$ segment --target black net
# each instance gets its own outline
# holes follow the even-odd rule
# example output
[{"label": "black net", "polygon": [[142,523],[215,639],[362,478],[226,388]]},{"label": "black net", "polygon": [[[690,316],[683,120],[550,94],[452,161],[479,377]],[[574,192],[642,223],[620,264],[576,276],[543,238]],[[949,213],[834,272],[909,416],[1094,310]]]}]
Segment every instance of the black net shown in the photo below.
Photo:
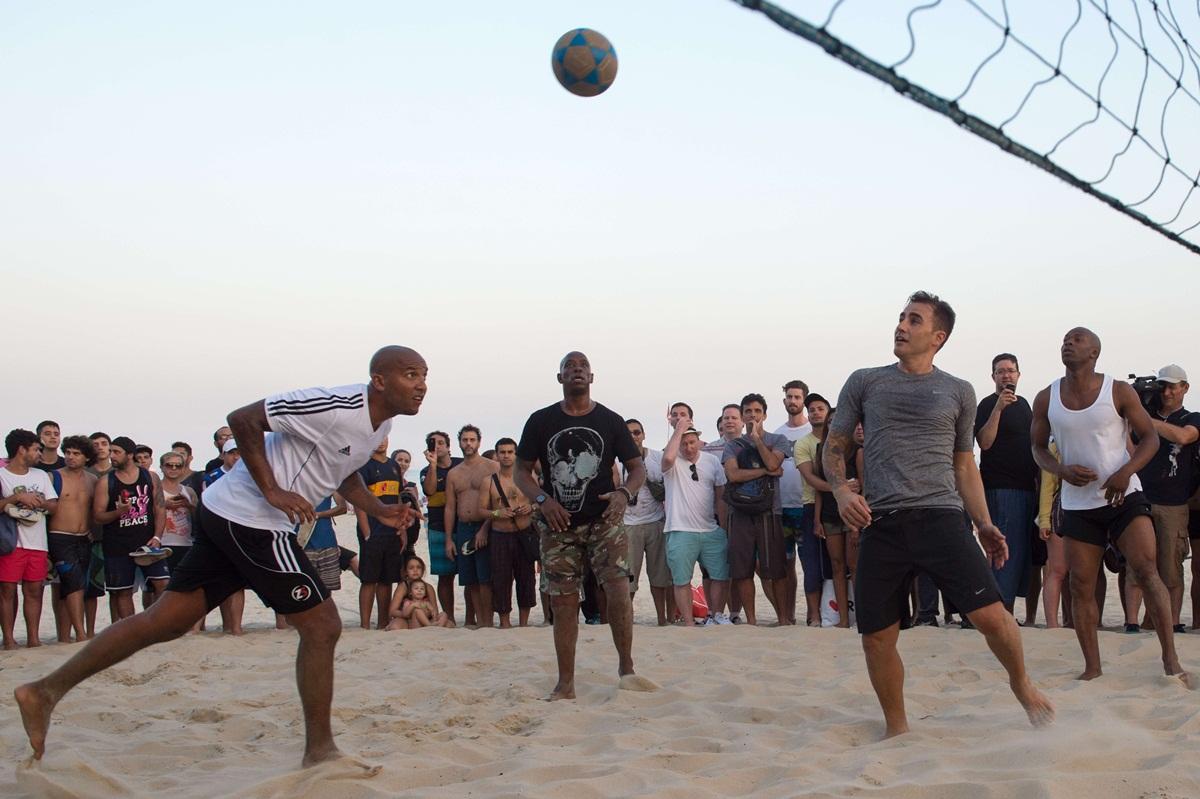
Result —
[{"label": "black net", "polygon": [[911,99],[946,116],[964,128],[1065,181],[1200,255],[1200,28],[1200,0],[907,0],[791,0],[792,12],[764,0],[734,0],[741,5],[760,12],[785,29],[825,49],[828,54],[888,84]]}]

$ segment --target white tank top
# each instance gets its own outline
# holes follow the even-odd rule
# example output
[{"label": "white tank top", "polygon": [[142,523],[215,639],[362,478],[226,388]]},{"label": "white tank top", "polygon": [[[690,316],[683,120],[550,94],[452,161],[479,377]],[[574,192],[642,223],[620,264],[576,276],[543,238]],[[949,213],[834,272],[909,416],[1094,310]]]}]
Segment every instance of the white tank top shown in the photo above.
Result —
[{"label": "white tank top", "polygon": [[[1080,410],[1070,410],[1062,404],[1060,392],[1062,378],[1052,383],[1048,412],[1050,426],[1061,455],[1061,463],[1088,467],[1098,475],[1098,479],[1082,487],[1072,485],[1064,480],[1061,486],[1061,505],[1064,510],[1084,510],[1102,507],[1108,504],[1101,487],[1108,478],[1130,460],[1127,445],[1129,430],[1128,422],[1117,412],[1113,398],[1114,384],[1111,376],[1103,375],[1103,383],[1097,398],[1090,407]],[[1126,494],[1141,490],[1140,481],[1135,473],[1131,478]]]}]

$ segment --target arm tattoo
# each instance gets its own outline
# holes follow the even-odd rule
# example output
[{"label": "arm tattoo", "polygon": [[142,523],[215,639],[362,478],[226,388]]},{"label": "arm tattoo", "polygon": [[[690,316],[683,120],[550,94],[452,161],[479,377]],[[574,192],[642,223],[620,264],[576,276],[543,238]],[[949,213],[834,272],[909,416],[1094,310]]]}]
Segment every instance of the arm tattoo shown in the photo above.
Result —
[{"label": "arm tattoo", "polygon": [[822,464],[826,479],[833,491],[846,484],[845,454],[849,451],[853,443],[852,435],[830,431],[827,436],[822,453]]}]

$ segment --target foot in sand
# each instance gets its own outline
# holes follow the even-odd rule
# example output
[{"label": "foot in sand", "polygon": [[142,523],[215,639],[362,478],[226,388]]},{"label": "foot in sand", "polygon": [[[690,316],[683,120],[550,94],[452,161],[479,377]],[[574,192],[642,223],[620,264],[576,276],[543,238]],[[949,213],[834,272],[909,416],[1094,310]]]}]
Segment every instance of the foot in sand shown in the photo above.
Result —
[{"label": "foot in sand", "polygon": [[1085,669],[1076,679],[1078,680],[1089,681],[1102,676],[1102,670],[1098,667],[1094,669]]},{"label": "foot in sand", "polygon": [[1195,677],[1188,672],[1184,671],[1178,663],[1175,663],[1174,666],[1166,666],[1165,671],[1168,676],[1172,676],[1177,678],[1190,690],[1197,690],[1197,681]]},{"label": "foot in sand", "polygon": [[1022,686],[1012,686],[1013,693],[1026,712],[1030,722],[1036,729],[1050,725],[1054,721],[1056,712],[1053,703],[1028,681]]},{"label": "foot in sand", "polygon": [[650,680],[637,674],[630,673],[620,676],[618,685],[619,689],[640,692],[651,692],[659,690],[659,686]]},{"label": "foot in sand", "polygon": [[555,687],[551,694],[546,697],[546,701],[571,700],[576,698],[573,682],[559,682]]},{"label": "foot in sand", "polygon": [[902,726],[894,728],[889,727],[885,728],[885,733],[882,740],[886,740],[906,734],[909,732],[909,728],[906,723]]},{"label": "foot in sand", "polygon": [[20,711],[26,733],[34,753],[33,758],[39,761],[44,754],[46,737],[52,712],[57,702],[56,698],[36,683],[29,683],[14,689],[14,696]]},{"label": "foot in sand", "polygon": [[344,754],[335,747],[326,751],[321,755],[306,754],[302,764],[304,768],[316,766],[323,766],[323,776],[330,778],[367,778],[374,777],[382,771],[382,766],[369,764],[356,758]]}]

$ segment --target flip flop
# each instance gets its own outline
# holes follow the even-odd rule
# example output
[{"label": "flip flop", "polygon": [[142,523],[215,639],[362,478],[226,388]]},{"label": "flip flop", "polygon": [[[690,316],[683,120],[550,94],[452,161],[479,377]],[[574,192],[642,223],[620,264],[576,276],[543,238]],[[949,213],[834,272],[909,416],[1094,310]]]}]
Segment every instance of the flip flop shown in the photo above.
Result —
[{"label": "flip flop", "polygon": [[172,555],[172,549],[165,547],[153,548],[145,545],[129,553],[129,555],[138,566],[147,566],[169,557]]}]

